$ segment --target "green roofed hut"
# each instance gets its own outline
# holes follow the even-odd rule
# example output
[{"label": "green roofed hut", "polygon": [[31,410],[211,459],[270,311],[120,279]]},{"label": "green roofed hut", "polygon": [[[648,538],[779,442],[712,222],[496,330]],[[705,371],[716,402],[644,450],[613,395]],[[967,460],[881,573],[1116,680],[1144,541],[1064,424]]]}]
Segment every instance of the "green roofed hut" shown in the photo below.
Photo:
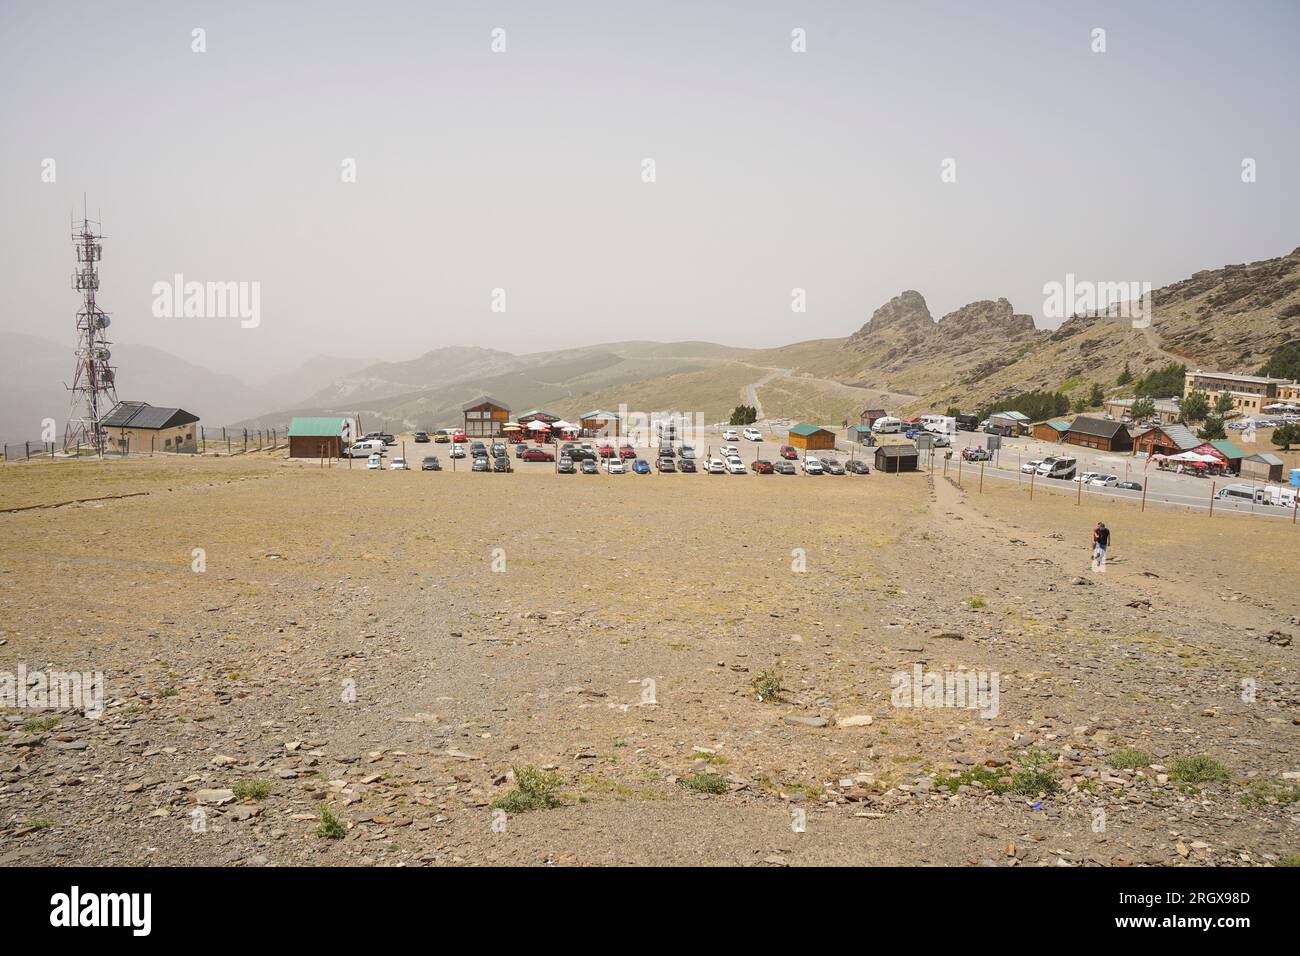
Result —
[{"label": "green roofed hut", "polygon": [[289,447],[289,458],[299,458],[342,457],[343,451],[359,438],[355,420],[347,417],[321,416],[294,417],[291,421],[288,433]]},{"label": "green roofed hut", "polygon": [[823,427],[807,423],[799,423],[788,430],[788,443],[792,446],[806,451],[815,450],[834,450],[836,441],[836,436],[834,432]]}]

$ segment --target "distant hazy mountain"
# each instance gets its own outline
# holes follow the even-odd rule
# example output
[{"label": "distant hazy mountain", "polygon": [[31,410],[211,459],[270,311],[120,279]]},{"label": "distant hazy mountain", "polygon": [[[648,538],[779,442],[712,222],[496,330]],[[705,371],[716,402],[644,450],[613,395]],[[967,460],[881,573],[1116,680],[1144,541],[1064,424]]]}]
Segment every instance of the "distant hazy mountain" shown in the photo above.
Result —
[{"label": "distant hazy mountain", "polygon": [[1300,339],[1300,252],[1279,258],[1201,272],[1153,292],[1150,328],[1138,328],[1129,320],[1093,315],[1073,316],[1055,330],[1040,329],[1005,298],[977,300],[936,319],[919,291],[907,290],[882,305],[859,330],[845,337],[798,342],[760,351],[704,342],[659,343],[634,340],[523,356],[487,348],[440,348],[408,361],[371,364],[353,371],[306,398],[239,424],[254,427],[283,427],[294,414],[359,413],[365,427],[432,428],[461,422],[461,404],[484,393],[504,401],[517,413],[538,405],[570,418],[594,407],[617,408],[621,401],[638,410],[700,411],[713,422],[756,393],[766,417],[837,422],[884,403],[893,411],[916,412],[957,406],[970,410],[1030,389],[1062,390],[1073,396],[1087,393],[1095,382],[1112,394],[1125,363],[1135,377],[1170,360],[1233,371],[1254,371],[1280,344]]},{"label": "distant hazy mountain", "polygon": [[[214,426],[226,425],[266,407],[268,397],[232,376],[218,374],[150,346],[127,344],[112,345],[112,363],[117,366],[117,395],[120,400],[138,400],[161,406],[179,406],[199,416],[204,423]],[[60,437],[69,411],[69,394],[64,384],[71,383],[75,364],[73,349],[38,337],[12,332],[0,332],[0,353],[12,358],[0,380],[0,439],[12,442],[40,439],[42,420],[49,417],[58,423]]]}]

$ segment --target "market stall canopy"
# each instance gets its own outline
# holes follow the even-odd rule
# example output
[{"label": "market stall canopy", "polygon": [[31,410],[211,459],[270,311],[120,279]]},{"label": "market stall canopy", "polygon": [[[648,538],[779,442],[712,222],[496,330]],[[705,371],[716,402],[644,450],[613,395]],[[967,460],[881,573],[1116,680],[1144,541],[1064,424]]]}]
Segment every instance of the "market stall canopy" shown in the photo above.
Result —
[{"label": "market stall canopy", "polygon": [[542,422],[534,420],[528,424],[528,429],[535,431],[549,430],[550,426]]},{"label": "market stall canopy", "polygon": [[577,428],[577,426],[564,420],[558,420],[552,424],[554,428],[562,430],[571,430]]}]

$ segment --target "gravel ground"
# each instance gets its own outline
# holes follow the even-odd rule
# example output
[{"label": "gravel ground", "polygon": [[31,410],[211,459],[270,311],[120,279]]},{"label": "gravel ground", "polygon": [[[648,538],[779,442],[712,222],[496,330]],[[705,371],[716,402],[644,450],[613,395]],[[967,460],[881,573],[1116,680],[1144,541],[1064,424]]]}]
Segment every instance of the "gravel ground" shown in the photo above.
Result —
[{"label": "gravel ground", "polygon": [[[1121,500],[1084,503],[1000,486],[962,490],[941,476],[561,476],[542,465],[505,475],[328,470],[269,457],[10,466],[0,469],[0,507],[132,495],[0,515],[1,669],[103,671],[104,715],[8,708],[0,716],[0,864],[624,864],[1273,865],[1298,852],[1296,647],[1295,526],[1138,509]],[[921,671],[996,675],[997,711],[893,705],[891,679]],[[1116,535],[1106,573],[1089,572],[1087,535],[1101,517]],[[530,792],[543,807],[520,813],[515,767],[555,776]],[[336,839],[320,833],[323,807],[342,823]]]}]

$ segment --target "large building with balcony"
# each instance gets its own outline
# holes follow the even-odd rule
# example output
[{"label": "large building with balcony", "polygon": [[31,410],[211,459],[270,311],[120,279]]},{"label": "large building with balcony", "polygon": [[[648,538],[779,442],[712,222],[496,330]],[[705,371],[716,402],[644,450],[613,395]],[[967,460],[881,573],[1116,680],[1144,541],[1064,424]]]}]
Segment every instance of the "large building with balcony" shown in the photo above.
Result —
[{"label": "large building with balcony", "polygon": [[1264,407],[1278,401],[1281,390],[1294,384],[1286,379],[1218,372],[1208,372],[1197,369],[1185,373],[1184,398],[1194,391],[1205,392],[1212,404],[1224,393],[1233,399],[1233,412],[1240,414],[1251,414],[1260,412]]}]

